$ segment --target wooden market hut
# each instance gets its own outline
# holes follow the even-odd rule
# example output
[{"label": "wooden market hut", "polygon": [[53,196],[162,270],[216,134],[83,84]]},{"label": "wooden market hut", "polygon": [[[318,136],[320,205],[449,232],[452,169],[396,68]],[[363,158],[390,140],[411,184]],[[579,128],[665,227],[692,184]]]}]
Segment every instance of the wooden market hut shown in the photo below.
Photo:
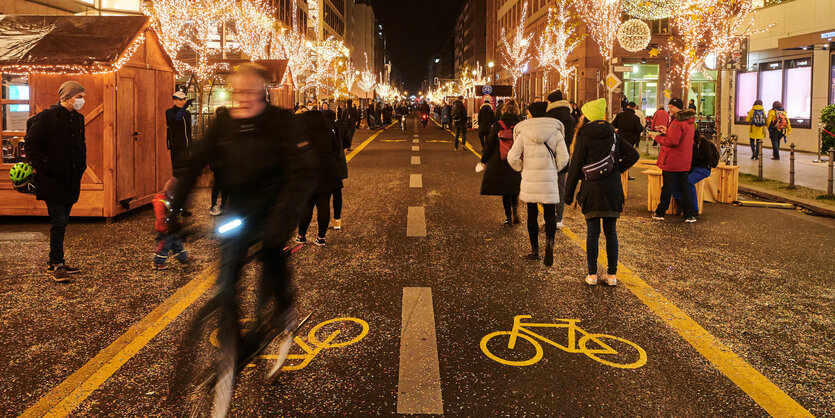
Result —
[{"label": "wooden market hut", "polygon": [[[8,104],[28,106],[28,117],[56,103],[58,87],[65,81],[74,80],[85,86],[86,102],[81,112],[85,116],[87,156],[87,169],[83,177],[79,202],[73,207],[72,216],[111,217],[149,203],[172,173],[170,157],[166,145],[166,127],[164,111],[171,106],[171,95],[174,88],[175,68],[145,16],[0,16],[0,75],[3,81],[2,109],[4,113],[2,131],[4,150],[0,171],[0,215],[47,215],[45,204],[30,195],[19,194],[12,187],[7,174],[14,162],[24,159],[25,147],[20,146],[25,133],[25,121],[6,127]],[[28,97],[18,97],[14,100],[8,97],[7,81],[13,79],[28,92]]]}]

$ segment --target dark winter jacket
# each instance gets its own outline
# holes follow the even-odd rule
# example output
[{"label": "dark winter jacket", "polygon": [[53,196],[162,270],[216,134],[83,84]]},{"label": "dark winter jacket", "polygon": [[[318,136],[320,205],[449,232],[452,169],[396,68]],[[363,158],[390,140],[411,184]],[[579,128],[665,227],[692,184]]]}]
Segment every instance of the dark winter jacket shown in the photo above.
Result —
[{"label": "dark winter jacket", "polygon": [[[618,135],[615,153],[617,163],[614,172],[608,177],[592,181],[583,180],[577,198],[583,213],[587,219],[602,217],[619,217],[622,212],[625,198],[619,173],[623,173],[638,161],[639,155],[635,148]],[[565,199],[566,204],[570,205],[573,201],[577,184],[583,179],[582,166],[600,161],[610,153],[612,145],[616,137],[613,126],[607,122],[599,120],[587,124],[580,128],[568,171],[566,184]]]},{"label": "dark winter jacket", "polygon": [[567,101],[564,100],[551,103],[548,104],[546,116],[559,120],[563,124],[566,147],[570,150],[574,135],[574,131],[576,127],[577,121],[571,113],[571,104]]},{"label": "dark winter jacket", "polygon": [[492,129],[494,123],[496,122],[496,118],[492,108],[489,103],[484,103],[479,110],[478,117],[478,124],[480,133],[489,133]]},{"label": "dark winter jacket", "polygon": [[234,119],[226,108],[219,108],[214,119],[204,134],[204,138],[193,147],[191,159],[183,177],[178,182],[171,208],[176,210],[181,208],[204,167],[211,162],[221,174],[218,178],[222,179],[221,189],[229,192],[229,212],[241,217],[247,225],[266,225],[263,238],[272,246],[289,238],[298,224],[301,209],[309,200],[311,192],[315,186],[317,157],[309,139],[305,138],[299,123],[290,111],[268,105],[261,114],[249,119]]},{"label": "dark winter jacket", "polygon": [[660,168],[664,171],[675,172],[689,172],[691,167],[693,143],[695,128],[694,122],[695,118],[695,112],[691,110],[682,110],[675,115],[667,130],[666,134],[657,136],[655,140],[661,145],[657,165]]},{"label": "dark winter jacket", "polygon": [[335,124],[327,118],[325,112],[309,111],[298,115],[304,130],[304,137],[309,140],[317,156],[316,166],[317,176],[317,184],[313,190],[314,194],[341,189],[342,185],[343,174],[347,175],[347,163],[344,172],[340,166],[340,159],[344,159],[344,154]]},{"label": "dark winter jacket", "polygon": [[52,204],[72,205],[79,200],[81,179],[86,169],[85,117],[75,110],[70,111],[57,103],[28,120],[24,146],[27,158],[36,171],[34,178],[37,190],[37,199]]},{"label": "dark winter jacket", "polygon": [[[521,173],[514,170],[509,164],[507,159],[502,160],[500,153],[500,145],[498,135],[502,129],[500,124],[497,120],[492,126],[486,141],[481,160],[486,166],[481,188],[481,195],[509,195],[516,196],[520,194]],[[515,114],[504,114],[502,120],[509,129],[517,124],[521,121]]]},{"label": "dark winter jacket", "polygon": [[167,147],[170,151],[173,171],[175,176],[181,175],[182,171],[188,164],[188,160],[190,157],[190,149],[193,143],[192,136],[192,130],[191,113],[185,108],[174,106],[165,111],[167,130],[166,134],[167,138]]},{"label": "dark winter jacket", "polygon": [[430,108],[428,103],[427,102],[423,102],[420,106],[419,110],[421,114],[427,114],[427,116],[430,112]]},{"label": "dark winter jacket", "polygon": [[455,100],[452,106],[452,110],[451,117],[453,121],[456,125],[465,124],[467,121],[467,110],[465,104],[460,100]]},{"label": "dark winter jacket", "polygon": [[693,153],[691,166],[691,170],[696,167],[700,167],[710,169],[714,168],[713,162],[718,162],[719,158],[719,154],[715,145],[710,141],[709,141],[697,134],[693,147]]},{"label": "dark winter jacket", "polygon": [[641,133],[643,132],[643,124],[642,122],[633,109],[627,108],[616,116],[612,124],[618,131],[618,134],[635,147],[639,142]]}]

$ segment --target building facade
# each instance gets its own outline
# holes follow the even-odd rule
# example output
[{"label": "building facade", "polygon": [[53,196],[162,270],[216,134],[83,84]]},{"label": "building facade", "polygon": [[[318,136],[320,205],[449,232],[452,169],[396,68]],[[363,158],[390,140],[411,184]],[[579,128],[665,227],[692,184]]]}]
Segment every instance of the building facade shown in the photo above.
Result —
[{"label": "building facade", "polygon": [[475,68],[479,65],[486,68],[487,16],[487,2],[483,0],[466,0],[460,10],[456,24],[454,34],[455,74],[459,75],[462,71]]}]

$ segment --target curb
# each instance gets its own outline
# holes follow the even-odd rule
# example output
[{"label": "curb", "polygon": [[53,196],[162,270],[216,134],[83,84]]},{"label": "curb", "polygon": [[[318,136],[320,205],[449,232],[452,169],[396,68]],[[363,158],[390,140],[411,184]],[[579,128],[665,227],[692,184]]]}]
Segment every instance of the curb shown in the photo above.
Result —
[{"label": "curb", "polygon": [[739,184],[738,189],[742,192],[754,195],[765,199],[789,203],[802,207],[811,211],[816,214],[835,218],[835,207],[824,205],[808,199],[797,198],[780,192]]}]

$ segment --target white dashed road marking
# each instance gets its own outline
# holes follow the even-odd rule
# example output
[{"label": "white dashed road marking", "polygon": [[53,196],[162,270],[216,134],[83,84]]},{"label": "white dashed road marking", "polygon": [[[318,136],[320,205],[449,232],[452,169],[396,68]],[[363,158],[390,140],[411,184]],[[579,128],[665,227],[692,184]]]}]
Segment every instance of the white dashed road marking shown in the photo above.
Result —
[{"label": "white dashed road marking", "polygon": [[403,289],[401,335],[399,378],[398,387],[397,414],[443,414],[443,404],[433,305],[431,287],[407,287]]}]

